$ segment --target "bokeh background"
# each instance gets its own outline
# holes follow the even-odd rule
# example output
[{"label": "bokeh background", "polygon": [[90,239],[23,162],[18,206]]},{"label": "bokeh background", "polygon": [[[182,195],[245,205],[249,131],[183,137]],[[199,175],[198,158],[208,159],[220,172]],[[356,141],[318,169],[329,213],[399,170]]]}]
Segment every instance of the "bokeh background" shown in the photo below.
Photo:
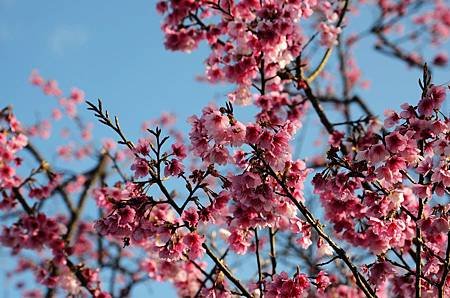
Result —
[{"label": "bokeh background", "polygon": [[[187,132],[189,128],[186,122],[187,117],[200,112],[202,107],[212,101],[224,104],[226,91],[231,87],[224,85],[214,86],[195,80],[204,70],[203,62],[208,52],[205,46],[190,54],[170,52],[164,49],[162,34],[160,30],[161,18],[154,10],[155,2],[146,0],[122,1],[115,0],[103,1],[81,0],[76,1],[62,0],[57,1],[43,0],[38,1],[0,0],[0,106],[13,105],[18,118],[26,123],[32,123],[43,117],[48,117],[49,112],[57,103],[27,82],[31,69],[37,69],[45,78],[58,80],[61,89],[68,92],[73,85],[84,90],[89,101],[100,98],[111,113],[119,115],[123,129],[132,140],[141,135],[140,126],[143,121],[158,117],[162,111],[174,112],[178,117],[180,129]],[[358,91],[377,115],[381,115],[385,108],[397,109],[402,102],[416,102],[419,95],[417,80],[421,74],[420,70],[410,68],[403,63],[374,52],[372,38],[366,38],[355,50],[357,60],[364,73],[364,78],[371,81],[370,89]],[[0,247],[0,270],[1,282],[0,297],[18,297],[19,293],[4,273],[14,265],[5,249]],[[138,287],[134,297],[172,297],[176,293],[166,284],[156,282]],[[369,11],[361,11],[352,25],[356,32],[375,16]],[[448,67],[434,72],[435,82],[439,84],[449,83],[450,73]],[[40,142],[41,149],[54,152],[55,144],[62,144],[56,133],[50,140]],[[93,131],[95,136],[113,136],[110,132],[96,123]],[[314,146],[303,146],[300,156],[314,154]],[[93,117],[86,110],[80,113],[85,120]],[[433,57],[435,50],[431,49],[425,56]],[[313,117],[310,121],[314,124],[318,120]],[[448,115],[448,102],[445,107]],[[310,141],[307,135],[303,140]],[[445,48],[450,51],[448,43]]]}]

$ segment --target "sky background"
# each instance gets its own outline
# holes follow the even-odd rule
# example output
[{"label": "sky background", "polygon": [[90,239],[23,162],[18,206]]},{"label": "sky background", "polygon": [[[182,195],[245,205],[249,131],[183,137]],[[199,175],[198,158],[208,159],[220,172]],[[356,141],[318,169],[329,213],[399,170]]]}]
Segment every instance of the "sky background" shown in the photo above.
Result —
[{"label": "sky background", "polygon": [[[47,116],[50,109],[56,106],[54,101],[44,95],[36,88],[28,85],[28,78],[32,69],[37,69],[45,78],[58,80],[62,90],[68,92],[73,85],[84,90],[89,101],[101,98],[111,114],[119,114],[122,126],[132,140],[140,134],[140,124],[145,120],[157,117],[163,110],[177,113],[182,128],[187,132],[186,117],[199,112],[204,105],[213,100],[223,103],[226,86],[213,86],[196,81],[195,77],[203,73],[204,67],[202,63],[208,53],[205,47],[190,54],[165,51],[163,44],[163,38],[160,30],[161,16],[156,14],[153,1],[138,0],[125,2],[116,0],[102,1],[83,0],[75,1],[64,0],[54,1],[44,0],[38,1],[0,0],[0,107],[12,104],[19,119],[30,123],[42,116]],[[410,70],[404,64],[376,53],[372,50],[373,42],[368,39],[356,49],[356,56],[361,68],[367,70],[363,76],[371,82],[371,89],[359,91],[376,114],[381,114],[386,107],[396,109],[404,101],[416,102],[418,97],[417,78],[421,76],[419,70]],[[166,286],[152,284],[154,297],[169,297],[175,294]],[[435,82],[441,84],[450,81],[449,68],[435,72]],[[364,28],[364,22],[373,19],[371,13],[363,12],[355,24],[355,29]],[[12,289],[11,284],[6,284],[0,292],[0,297],[15,297],[19,294]],[[113,135],[105,129],[96,125],[94,135]],[[44,144],[42,148],[52,150],[57,139]],[[0,250],[0,259],[5,261],[6,253]],[[88,119],[92,115],[82,112],[83,118]]]}]

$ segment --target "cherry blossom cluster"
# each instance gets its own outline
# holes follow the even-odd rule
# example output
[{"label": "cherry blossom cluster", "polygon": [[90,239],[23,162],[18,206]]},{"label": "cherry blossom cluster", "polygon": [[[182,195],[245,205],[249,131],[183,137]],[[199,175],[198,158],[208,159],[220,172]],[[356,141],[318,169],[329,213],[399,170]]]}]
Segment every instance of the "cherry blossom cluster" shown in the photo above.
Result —
[{"label": "cherry blossom cluster", "polygon": [[[377,5],[378,7],[380,16],[371,29],[378,38],[377,48],[382,52],[386,54],[400,59],[413,66],[422,67],[427,60],[418,48],[422,44],[431,44],[435,46],[444,44],[448,41],[450,30],[450,11],[447,2],[442,0],[424,1],[378,1]],[[448,53],[437,47],[438,50],[433,59],[428,62],[432,62],[437,66],[445,66],[448,62]],[[396,38],[400,38],[400,42],[395,42]]]},{"label": "cherry blossom cluster", "polygon": [[299,24],[307,20],[314,20],[313,25],[320,33],[321,44],[328,47],[337,43],[337,36],[341,31],[338,22],[341,5],[329,0],[299,1],[266,1],[248,0],[244,1],[159,1],[156,8],[165,17],[161,28],[165,34],[165,45],[168,49],[190,52],[198,47],[199,42],[206,41],[212,50],[206,61],[205,80],[214,83],[223,81],[236,84],[236,90],[229,93],[229,99],[240,104],[248,104],[251,100],[250,89],[254,79],[260,75],[262,69],[272,88],[276,90],[281,87],[278,73],[282,71],[301,54],[302,48],[307,42],[308,36],[304,34]]},{"label": "cherry blossom cluster", "polygon": [[[257,101],[262,110],[257,116],[258,122],[245,125],[235,119],[231,103],[220,109],[210,106],[205,108],[201,117],[194,116],[190,118],[192,129],[189,135],[193,156],[200,158],[207,167],[203,170],[193,170],[189,175],[184,169],[183,161],[187,156],[186,148],[177,142],[169,146],[161,135],[161,129],[149,130],[150,137],[139,139],[136,145],[123,141],[134,153],[134,160],[130,168],[134,173],[135,183],[118,184],[113,188],[101,188],[94,191],[97,202],[108,214],[94,225],[100,234],[112,236],[128,244],[143,246],[151,256],[156,253],[160,261],[152,266],[163,266],[166,260],[183,264],[203,256],[205,249],[205,236],[198,230],[200,226],[216,224],[224,241],[238,254],[246,254],[253,245],[252,240],[258,229],[269,227],[298,234],[298,243],[306,248],[311,244],[311,230],[309,224],[298,218],[295,204],[277,192],[284,192],[275,179],[261,170],[265,165],[262,160],[271,168],[285,172],[284,179],[298,201],[303,201],[303,184],[309,171],[302,160],[292,161],[289,142],[300,123],[298,118],[303,114],[304,102],[300,97],[287,98],[276,93],[261,97]],[[162,174],[167,179],[172,176],[185,180],[190,194],[180,208],[174,197],[170,195],[162,199],[155,199],[144,192],[144,188],[158,183]],[[119,128],[111,123],[106,113],[99,107],[91,106],[101,121],[114,129]],[[222,166],[231,166],[245,171],[233,175],[221,176],[217,169]],[[195,191],[200,189],[208,196],[208,202],[194,200]],[[222,191],[215,191],[220,180]],[[164,196],[164,186],[158,185]],[[180,294],[185,290],[179,289]]]},{"label": "cherry blossom cluster", "polygon": [[[0,183],[2,198],[0,205],[3,214],[7,215],[22,210],[16,221],[3,226],[0,236],[0,242],[3,246],[11,248],[12,255],[21,255],[23,251],[34,251],[41,260],[34,262],[21,259],[18,265],[18,272],[31,270],[38,283],[50,289],[62,288],[72,295],[81,293],[80,286],[85,288],[95,297],[108,297],[107,293],[101,291],[98,270],[83,266],[79,267],[72,262],[71,256],[83,257],[90,254],[92,247],[88,235],[92,231],[86,223],[79,222],[75,237],[77,242],[70,243],[70,233],[73,228],[65,215],[52,213],[42,208],[44,203],[57,193],[66,197],[71,193],[76,193],[85,183],[86,179],[82,174],[72,179],[65,180],[63,174],[54,171],[49,164],[33,146],[31,142],[32,137],[50,135],[49,126],[44,127],[40,124],[34,125],[29,128],[24,126],[17,120],[10,106],[0,111],[0,136],[1,142],[0,153],[0,165],[2,169]],[[31,83],[41,86],[45,94],[56,96],[60,96],[62,92],[58,89],[56,81],[45,82],[34,70],[31,76]],[[30,152],[38,162],[37,166],[27,175],[23,166],[24,152]],[[82,91],[74,88],[70,99],[78,102],[82,101]],[[31,297],[40,295],[40,291],[30,291],[23,294]],[[42,134],[36,134],[37,127],[46,131]],[[51,122],[45,119],[46,124]]]},{"label": "cherry blossom cluster", "polygon": [[[344,34],[357,9],[366,7],[365,1],[297,0],[198,0],[163,0],[156,3],[156,10],[163,15],[162,29],[167,50],[192,52],[204,41],[209,47],[203,80],[213,84],[225,82],[233,86],[220,103],[208,105],[188,119],[189,133],[176,129],[174,114],[162,113],[160,118],[142,122],[142,136],[132,140],[99,101],[95,104],[87,100],[87,107],[100,122],[115,133],[114,139],[98,140],[92,137],[93,124],[83,121],[79,106],[85,101],[85,92],[75,87],[66,95],[55,80],[46,80],[36,71],[32,71],[29,82],[56,100],[56,107],[43,120],[22,126],[9,107],[0,111],[0,215],[4,219],[0,241],[17,259],[17,266],[7,277],[14,279],[22,273],[31,272],[36,280],[32,290],[21,281],[16,284],[25,297],[52,297],[56,295],[104,297],[129,297],[137,285],[147,281],[171,283],[180,297],[443,297],[450,296],[450,206],[450,119],[444,107],[448,85],[433,85],[425,57],[402,43],[427,40],[440,51],[432,60],[435,66],[445,66],[448,57],[439,49],[449,36],[449,6],[443,1],[380,1],[371,4],[380,14],[371,27],[360,34]],[[377,41],[375,49],[423,70],[423,77],[419,82],[421,93],[417,105],[403,104],[400,111],[386,110],[384,123],[380,122],[357,92],[369,83],[361,78],[363,71],[353,54],[354,46],[366,35],[374,35]],[[63,140],[54,152],[57,162],[34,146],[34,138],[49,138],[64,116],[75,129],[62,128],[59,133]],[[315,143],[317,158],[293,151],[299,142],[314,144],[309,138],[298,138],[308,127],[308,116],[324,127]],[[72,159],[80,161],[75,170],[68,168]],[[327,138],[326,154],[318,144]],[[252,115],[241,121],[241,111]]]},{"label": "cherry blossom cluster", "polygon": [[[426,280],[423,284],[424,290],[429,295],[437,295],[437,286],[447,263],[441,261],[445,259],[448,241],[447,236],[450,229],[448,214],[448,204],[441,198],[448,195],[450,187],[449,153],[450,145],[448,136],[450,127],[448,118],[441,113],[440,109],[445,99],[447,86],[424,86],[422,97],[417,106],[403,104],[401,113],[390,110],[386,111],[386,118],[383,125],[371,120],[368,125],[355,127],[350,136],[336,131],[330,138],[331,148],[328,154],[329,161],[326,170],[316,175],[313,180],[315,193],[319,194],[327,219],[333,223],[333,228],[337,235],[354,245],[366,248],[379,256],[379,260],[370,268],[370,274],[375,277],[372,281],[377,286],[388,281],[392,282],[394,295],[407,296],[414,296],[414,279],[405,280],[385,258],[392,252],[412,251],[418,245],[425,246],[424,257],[427,265],[423,269],[423,275]],[[417,231],[420,231],[420,240],[417,239]]]},{"label": "cherry blossom cluster", "polygon": [[76,142],[75,137],[71,136],[71,132],[67,127],[61,128],[60,135],[64,138],[73,138],[73,140],[58,147],[58,155],[66,160],[77,159],[82,159],[93,154],[93,147],[89,143],[92,139],[92,124],[88,122],[83,122],[78,115],[78,107],[85,102],[85,95],[84,91],[76,87],[72,88],[68,95],[64,95],[63,91],[59,87],[57,81],[53,80],[47,80],[42,77],[37,70],[33,70],[28,81],[33,85],[40,88],[45,95],[56,98],[57,107],[53,108],[49,117],[25,128],[26,133],[31,137],[36,136],[47,139],[51,136],[52,126],[62,119],[65,115],[69,120],[72,120],[79,130],[78,134],[83,142]]},{"label": "cherry blossom cluster", "polygon": [[27,145],[27,136],[21,132],[21,123],[16,118],[9,108],[5,108],[0,112],[1,129],[0,142],[1,146],[0,148],[1,182],[0,187],[7,189],[17,186],[20,182],[20,178],[16,173],[16,168],[20,166],[23,160],[16,154]]}]

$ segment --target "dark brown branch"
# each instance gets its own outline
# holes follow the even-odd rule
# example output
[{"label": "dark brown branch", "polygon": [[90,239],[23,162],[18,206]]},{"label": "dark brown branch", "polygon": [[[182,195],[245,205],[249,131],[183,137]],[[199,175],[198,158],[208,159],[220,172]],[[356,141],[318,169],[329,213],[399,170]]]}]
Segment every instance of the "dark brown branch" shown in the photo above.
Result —
[{"label": "dark brown branch", "polygon": [[[199,270],[205,275],[205,279],[202,282],[199,288],[196,293],[195,298],[200,297],[201,292],[204,287],[205,287],[208,280],[209,280],[213,283],[215,282],[212,277],[216,271],[217,269],[217,265],[214,265],[214,266],[209,273],[208,273],[199,266],[195,261],[191,260],[189,261]],[[224,260],[229,251],[228,247],[227,249],[222,255],[220,258],[220,260]]]},{"label": "dark brown branch", "polygon": [[270,252],[270,257],[272,268],[272,275],[273,277],[276,273],[277,262],[276,255],[276,232],[273,231],[273,228],[270,227],[269,230]]},{"label": "dark brown branch", "polygon": [[312,91],[309,85],[305,81],[306,88],[304,88],[305,93],[308,99],[311,103],[319,118],[322,124],[326,129],[329,134],[332,134],[334,131],[333,125],[328,119],[322,107],[317,99],[312,92]]},{"label": "dark brown branch", "polygon": [[264,293],[263,289],[262,276],[261,260],[260,256],[259,247],[259,242],[257,228],[254,229],[255,239],[255,252],[257,264],[258,272],[258,285],[260,292],[261,297],[264,297],[263,293]]},{"label": "dark brown branch", "polygon": [[16,198],[22,206],[22,207],[28,214],[32,214],[33,213],[33,209],[29,206],[25,199],[17,188],[13,188],[13,193]]},{"label": "dark brown branch", "polygon": [[[416,224],[416,236],[414,240],[416,247],[416,253],[415,257],[416,267],[415,277],[416,275],[415,286],[415,292],[416,298],[422,298],[422,287],[421,283],[422,269],[422,260],[421,256],[422,248],[422,241],[423,243],[422,234],[421,228],[418,222],[422,219],[424,208],[424,203],[423,198],[419,196],[419,200],[418,213],[415,224]],[[424,142],[421,140],[419,143],[421,154],[423,157],[424,149]],[[420,173],[419,180],[419,184],[423,184],[424,180],[424,176]]]},{"label": "dark brown branch", "polygon": [[203,243],[202,246],[205,250],[207,254],[214,262],[217,266],[232,283],[237,286],[240,291],[242,292],[243,296],[251,298],[252,296],[244,286],[231,272],[222,262],[211,250],[206,243]]},{"label": "dark brown branch", "polygon": [[[51,166],[50,165],[35,147],[30,143],[29,142],[25,148],[35,159],[42,166],[45,171],[47,176],[49,180],[53,179],[54,172]],[[74,207],[67,193],[64,189],[62,185],[57,185],[55,190],[60,194],[66,206],[72,215],[75,211]]]},{"label": "dark brown branch", "polygon": [[438,285],[438,292],[439,298],[443,298],[444,297],[445,287],[447,279],[450,269],[450,230],[447,234],[447,247],[446,252],[445,261],[443,264],[443,271],[442,276]]},{"label": "dark brown branch", "polygon": [[91,297],[95,297],[95,291],[89,287],[88,282],[83,275],[79,267],[80,266],[75,266],[72,261],[68,258],[66,258],[67,267],[72,271],[80,282],[83,287],[88,290],[88,292],[93,296]]},{"label": "dark brown branch", "polygon": [[375,28],[373,32],[379,39],[382,45],[382,46],[376,44],[375,49],[384,54],[392,56],[406,62],[408,65],[416,67],[423,70],[424,64],[425,63],[417,61],[409,54],[408,54],[402,49],[395,44],[388,40],[381,30]]},{"label": "dark brown branch", "polygon": [[[385,260],[394,266],[401,268],[408,272],[409,275],[416,275],[415,271],[414,271],[407,265],[396,262],[386,257]],[[436,283],[422,274],[421,274],[420,278],[426,281],[431,285],[436,286]]]},{"label": "dark brown branch", "polygon": [[340,258],[338,256],[334,256],[329,260],[318,264],[315,266],[319,266],[318,267],[326,265],[331,263],[335,260]]},{"label": "dark brown branch", "polygon": [[67,226],[67,231],[63,238],[64,240],[69,242],[75,230],[75,226],[80,218],[86,202],[88,195],[89,191],[94,184],[101,175],[104,170],[106,166],[107,160],[107,156],[103,153],[99,158],[98,164],[96,166],[91,172],[89,176],[90,176],[85,185],[81,194],[75,211],[72,215]]},{"label": "dark brown branch", "polygon": [[342,248],[327,235],[323,228],[323,226],[318,219],[314,217],[314,216],[304,204],[296,199],[285,183],[281,180],[269,164],[265,160],[260,154],[259,149],[254,146],[252,146],[255,152],[261,161],[264,165],[269,175],[273,177],[286,194],[286,196],[290,199],[305,218],[306,220],[313,228],[318,234],[319,236],[325,240],[344,263],[345,263],[352,273],[355,279],[358,286],[364,293],[368,297],[376,297],[375,293],[366,279],[359,271],[357,267],[353,263],[346,253],[344,249]]},{"label": "dark brown branch", "polygon": [[[88,101],[86,102],[89,106],[88,110],[93,111],[100,122],[111,128],[119,135],[121,139],[120,143],[126,145],[130,150],[134,151],[134,147],[133,143],[126,138],[120,127],[117,117],[114,117],[114,124],[111,120],[107,111],[103,111],[102,104],[100,100],[98,100],[98,106]],[[252,297],[248,291],[242,284],[231,272],[205,243],[202,245],[205,249],[207,254],[215,263],[221,270],[229,280],[239,288],[246,297]],[[163,195],[167,198],[167,202],[174,208],[177,213],[181,216],[183,211],[175,202],[167,189],[161,180],[155,172],[150,168],[150,174],[153,180],[158,186]],[[193,228],[191,231],[195,231]]]},{"label": "dark brown branch", "polygon": [[[93,296],[95,295],[94,291],[88,286],[88,283],[81,272],[78,267],[74,265],[67,255],[66,258],[65,256],[67,266],[77,278],[80,282],[83,287]],[[15,195],[16,195],[24,210],[27,214],[32,215],[33,211],[26,202],[22,195],[20,193],[17,189],[13,189]],[[53,296],[54,290],[55,289],[49,289],[46,296],[51,297]]]}]

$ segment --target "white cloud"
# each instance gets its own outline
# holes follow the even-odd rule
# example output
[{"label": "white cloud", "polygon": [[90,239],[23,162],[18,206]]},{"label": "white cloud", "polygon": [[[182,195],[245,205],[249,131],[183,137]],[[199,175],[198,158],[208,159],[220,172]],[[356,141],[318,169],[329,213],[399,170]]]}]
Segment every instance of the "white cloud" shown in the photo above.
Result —
[{"label": "white cloud", "polygon": [[65,51],[70,49],[82,47],[87,43],[88,39],[88,35],[86,30],[78,26],[59,26],[50,34],[49,41],[49,47],[55,54],[60,55],[64,55]]}]

